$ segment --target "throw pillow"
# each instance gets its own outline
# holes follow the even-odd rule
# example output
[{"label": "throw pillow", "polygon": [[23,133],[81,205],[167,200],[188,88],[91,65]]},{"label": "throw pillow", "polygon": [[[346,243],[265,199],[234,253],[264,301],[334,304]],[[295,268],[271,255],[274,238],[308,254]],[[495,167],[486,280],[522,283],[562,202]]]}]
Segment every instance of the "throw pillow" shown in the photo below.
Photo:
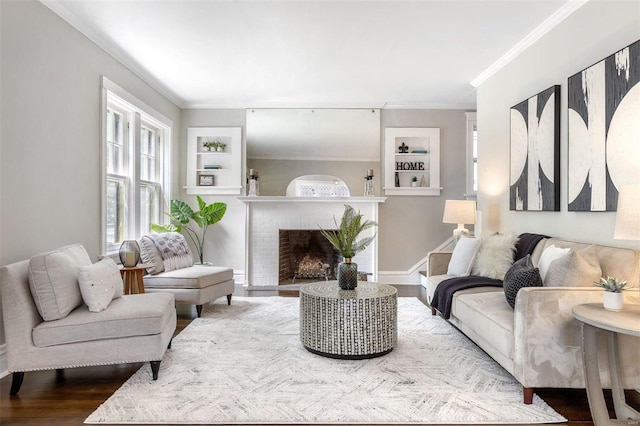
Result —
[{"label": "throw pillow", "polygon": [[520,289],[526,287],[542,286],[542,280],[540,276],[538,268],[534,268],[530,255],[528,255],[516,261],[506,273],[503,282],[503,287],[506,299],[510,306],[514,308],[517,294]]},{"label": "throw pillow", "polygon": [[602,272],[596,247],[592,245],[579,251],[571,251],[570,255],[563,257],[552,262],[550,265],[544,281],[544,286],[565,287],[577,287],[592,286],[594,281],[598,281],[602,275]]},{"label": "throw pillow", "polygon": [[560,248],[553,245],[545,248],[538,262],[538,266],[542,280],[544,282],[550,265],[552,262],[565,256],[567,256],[571,253],[571,249],[567,248]]},{"label": "throw pillow", "polygon": [[480,239],[462,236],[458,241],[454,248],[448,267],[447,275],[456,276],[467,276],[469,275],[475,258],[480,247],[481,242]]},{"label": "throw pillow", "polygon": [[105,310],[113,298],[120,297],[123,290],[123,282],[117,265],[110,257],[106,257],[92,265],[81,267],[78,273],[78,278],[82,299],[91,312],[99,312]]},{"label": "throw pillow", "polygon": [[518,236],[513,234],[494,234],[482,239],[482,243],[471,272],[471,274],[495,279],[502,280],[512,264],[515,251],[515,247],[518,240]]},{"label": "throw pillow", "polygon": [[150,265],[147,269],[147,273],[154,275],[160,273],[164,271],[164,265],[162,257],[159,252],[155,245],[153,240],[148,236],[142,236],[138,241],[142,263]]},{"label": "throw pillow", "polygon": [[39,254],[30,258],[28,274],[30,290],[37,309],[43,320],[48,321],[64,318],[83,302],[78,284],[78,270],[80,266],[90,265],[91,261],[86,251],[81,244],[71,245],[54,251]]}]

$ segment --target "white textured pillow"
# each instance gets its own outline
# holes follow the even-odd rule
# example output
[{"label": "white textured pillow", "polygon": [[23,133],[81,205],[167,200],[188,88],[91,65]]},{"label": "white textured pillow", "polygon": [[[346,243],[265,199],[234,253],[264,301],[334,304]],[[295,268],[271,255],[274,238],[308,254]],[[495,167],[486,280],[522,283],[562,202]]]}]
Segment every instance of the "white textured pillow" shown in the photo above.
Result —
[{"label": "white textured pillow", "polygon": [[457,243],[453,251],[448,267],[447,274],[455,276],[467,276],[469,275],[475,258],[480,247],[481,241],[477,238],[466,237],[462,236]]},{"label": "white textured pillow", "polygon": [[90,312],[99,312],[106,309],[112,299],[119,297],[122,293],[123,289],[123,282],[117,265],[111,258],[107,257],[92,265],[86,266],[80,268],[78,274],[78,279],[83,301],[88,307]]},{"label": "white textured pillow", "polygon": [[541,278],[544,283],[550,264],[555,260],[567,256],[571,253],[571,248],[560,248],[552,245],[544,249],[538,262],[538,266]]},{"label": "white textured pillow", "polygon": [[594,245],[591,245],[579,251],[571,250],[570,254],[555,260],[549,266],[543,285],[557,287],[579,287],[592,286],[594,281],[598,281],[602,274],[597,249]]},{"label": "white textured pillow", "polygon": [[515,247],[518,240],[518,236],[513,234],[494,234],[487,237],[482,238],[482,242],[474,264],[471,273],[476,275],[501,280],[512,265],[515,251]]},{"label": "white textured pillow", "polygon": [[43,320],[48,321],[64,318],[74,309],[82,303],[82,299],[78,284],[78,267],[85,265],[90,265],[91,261],[83,246],[77,243],[76,245],[63,247],[57,250],[36,255],[31,258],[29,264],[29,283],[32,296],[38,311]]},{"label": "white textured pillow", "polygon": [[152,265],[147,268],[147,272],[152,275],[154,275],[164,271],[164,265],[162,257],[156,247],[153,241],[147,236],[142,236],[138,241],[142,263]]}]

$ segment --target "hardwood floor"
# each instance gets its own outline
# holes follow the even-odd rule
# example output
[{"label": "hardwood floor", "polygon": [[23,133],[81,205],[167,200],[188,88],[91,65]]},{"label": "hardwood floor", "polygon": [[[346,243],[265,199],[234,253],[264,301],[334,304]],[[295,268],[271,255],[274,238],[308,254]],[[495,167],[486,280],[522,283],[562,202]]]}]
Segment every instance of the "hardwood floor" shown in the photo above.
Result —
[{"label": "hardwood floor", "polygon": [[[61,372],[47,371],[26,373],[23,385],[18,395],[14,397],[9,396],[11,375],[0,380],[0,425],[82,425],[85,418],[89,415],[127,380],[142,364],[134,364],[67,369]],[[586,394],[584,390],[556,389],[537,389],[536,393],[557,411],[570,421],[564,424],[575,426],[592,425]],[[298,294],[295,286],[283,286],[283,291],[235,291],[237,296],[255,296],[260,297],[277,295],[297,298]],[[195,308],[188,306],[178,306],[178,323],[176,334],[185,328],[195,317]],[[398,285],[399,297],[416,297],[424,302],[425,298],[423,287]],[[640,395],[634,392],[627,397],[632,399],[633,405],[640,405]],[[607,404],[612,407],[610,396]]]}]

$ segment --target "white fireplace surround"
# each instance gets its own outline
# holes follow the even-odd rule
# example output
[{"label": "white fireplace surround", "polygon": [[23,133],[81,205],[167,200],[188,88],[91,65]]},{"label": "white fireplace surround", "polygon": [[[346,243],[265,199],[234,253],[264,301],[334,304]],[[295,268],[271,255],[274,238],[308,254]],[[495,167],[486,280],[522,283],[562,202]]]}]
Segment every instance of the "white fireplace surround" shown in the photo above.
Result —
[{"label": "white fireplace surround", "polygon": [[[279,249],[279,230],[301,230],[336,229],[334,219],[339,222],[344,211],[344,207],[346,203],[363,214],[364,219],[378,221],[378,204],[384,202],[387,197],[307,197],[263,196],[245,196],[237,198],[246,204],[246,262],[245,269],[246,273],[245,288],[262,288],[278,285],[279,279],[278,255]],[[377,235],[367,249],[356,255],[354,260],[358,265],[358,271],[370,273],[371,280],[378,281],[378,240]],[[377,228],[375,227],[363,232],[362,238],[377,233]]]}]

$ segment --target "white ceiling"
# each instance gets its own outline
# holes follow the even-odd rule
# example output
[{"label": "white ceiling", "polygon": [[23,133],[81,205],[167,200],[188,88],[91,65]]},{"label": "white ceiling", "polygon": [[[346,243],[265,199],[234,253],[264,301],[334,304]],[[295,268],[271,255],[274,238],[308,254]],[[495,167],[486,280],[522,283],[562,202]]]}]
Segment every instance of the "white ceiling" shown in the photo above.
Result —
[{"label": "white ceiling", "polygon": [[99,44],[181,107],[317,107],[384,107],[475,108],[476,89],[469,83],[485,72],[500,66],[583,4],[585,0],[420,0],[415,1],[241,0],[145,0],[41,0],[49,7]]}]

